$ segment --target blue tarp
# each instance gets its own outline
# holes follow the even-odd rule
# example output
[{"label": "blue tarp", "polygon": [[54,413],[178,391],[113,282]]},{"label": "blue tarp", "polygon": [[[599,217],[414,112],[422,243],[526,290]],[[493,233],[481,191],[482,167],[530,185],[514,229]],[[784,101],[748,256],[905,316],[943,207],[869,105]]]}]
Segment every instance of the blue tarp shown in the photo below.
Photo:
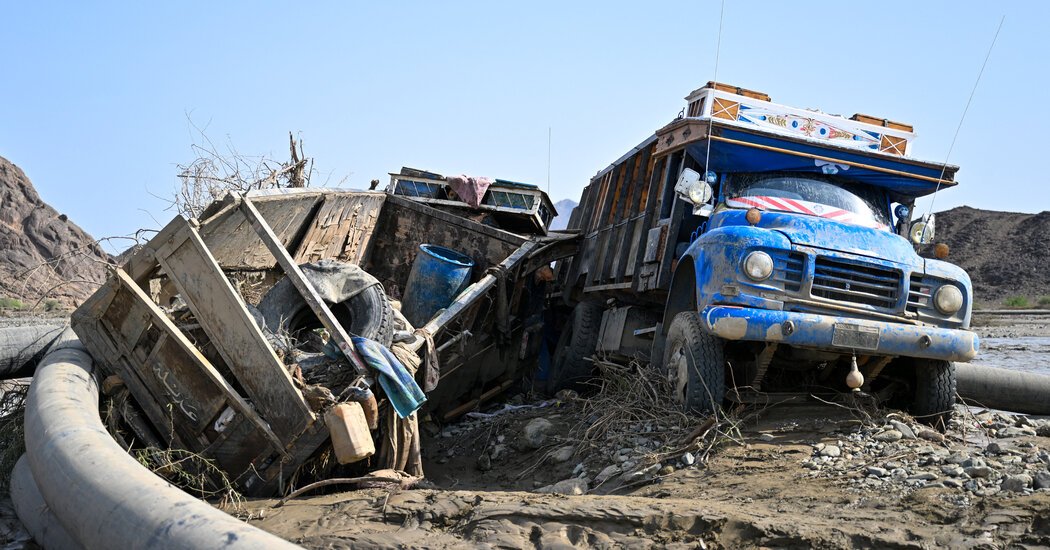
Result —
[{"label": "blue tarp", "polygon": [[[941,177],[942,166],[929,163],[916,164],[887,156],[863,154],[836,147],[823,147],[817,144],[800,143],[794,140],[721,127],[716,129],[715,136],[761,146],[757,147],[713,139],[710,148],[710,165],[705,169],[719,173],[746,172],[784,172],[835,173],[864,184],[882,187],[900,196],[915,197],[931,194],[936,190],[937,182],[913,176],[922,176],[936,180]],[[707,155],[708,140],[700,140],[687,146],[688,153],[702,166]],[[941,184],[941,188],[955,184],[953,180],[957,167],[947,165],[942,178],[950,182]],[[797,154],[767,149],[766,147],[790,151]],[[887,173],[879,168],[900,173]],[[845,161],[839,165],[833,161]]]}]

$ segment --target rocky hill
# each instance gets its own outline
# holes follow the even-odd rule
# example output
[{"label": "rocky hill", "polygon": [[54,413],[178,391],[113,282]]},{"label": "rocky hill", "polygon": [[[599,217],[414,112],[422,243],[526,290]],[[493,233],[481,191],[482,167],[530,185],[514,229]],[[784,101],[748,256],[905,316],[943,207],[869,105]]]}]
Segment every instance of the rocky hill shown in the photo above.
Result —
[{"label": "rocky hill", "polygon": [[[111,260],[90,235],[42,200],[22,170],[0,156],[0,298],[17,299],[29,307],[42,299],[47,299],[50,306],[74,307],[93,292],[105,277],[105,264]],[[6,300],[8,306],[14,302]]]},{"label": "rocky hill", "polygon": [[1034,306],[1042,297],[1050,297],[1050,210],[1034,214],[988,211],[964,206],[938,213],[936,221],[936,241],[948,244],[951,250],[948,260],[966,269],[974,283],[976,303],[999,306],[1006,298],[1023,297]]}]

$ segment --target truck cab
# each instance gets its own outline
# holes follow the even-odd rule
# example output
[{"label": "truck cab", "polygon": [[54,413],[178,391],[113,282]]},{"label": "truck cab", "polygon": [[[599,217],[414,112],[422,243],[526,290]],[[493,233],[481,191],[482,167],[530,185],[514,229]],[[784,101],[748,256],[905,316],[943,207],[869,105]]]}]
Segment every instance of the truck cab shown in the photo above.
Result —
[{"label": "truck cab", "polygon": [[915,199],[954,186],[957,167],[910,158],[914,133],[908,125],[863,115],[849,118],[775,104],[764,94],[712,82],[690,94],[681,115],[591,180],[568,226],[584,234],[576,257],[557,266],[565,299],[574,306],[552,363],[551,386],[588,376],[587,358],[595,352],[614,358],[648,360],[661,366],[672,385],[674,398],[687,410],[713,411],[726,401],[786,399],[826,392],[862,391],[906,409],[929,424],[944,425],[951,412],[955,394],[954,361],[970,361],[978,351],[978,338],[969,329],[973,287],[964,270],[946,261],[947,246],[934,244],[934,216],[913,216]]}]

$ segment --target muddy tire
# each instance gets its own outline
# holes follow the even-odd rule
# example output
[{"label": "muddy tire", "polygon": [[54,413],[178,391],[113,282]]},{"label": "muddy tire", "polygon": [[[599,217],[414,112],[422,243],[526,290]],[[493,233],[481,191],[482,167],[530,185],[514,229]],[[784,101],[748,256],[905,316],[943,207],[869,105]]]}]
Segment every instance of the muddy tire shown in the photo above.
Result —
[{"label": "muddy tire", "polygon": [[724,357],[723,342],[718,338],[703,331],[698,314],[692,311],[686,311],[676,315],[671,324],[664,349],[663,364],[672,385],[673,397],[686,412],[708,413],[716,411],[723,401],[725,394],[725,370],[726,362]]},{"label": "muddy tire", "polygon": [[915,379],[915,391],[910,411],[916,419],[941,431],[945,430],[953,412],[956,395],[956,372],[954,362],[936,360],[914,359],[913,364]]},{"label": "muddy tire", "polygon": [[[328,302],[329,307],[341,325],[349,334],[364,337],[387,346],[391,345],[394,329],[394,315],[392,306],[381,285],[373,284],[351,297],[341,293],[334,296],[337,302]],[[321,326],[320,322],[290,280],[286,276],[263,296],[258,308],[268,329],[276,333],[295,334],[302,330]],[[324,263],[300,265],[304,271],[314,270],[323,273]]]},{"label": "muddy tire", "polygon": [[573,389],[579,391],[584,389],[584,383],[590,379],[593,373],[593,363],[589,360],[594,353],[597,343],[604,308],[597,302],[580,302],[574,308],[569,319],[560,336],[547,378],[546,389],[549,394],[553,394],[562,389]]}]

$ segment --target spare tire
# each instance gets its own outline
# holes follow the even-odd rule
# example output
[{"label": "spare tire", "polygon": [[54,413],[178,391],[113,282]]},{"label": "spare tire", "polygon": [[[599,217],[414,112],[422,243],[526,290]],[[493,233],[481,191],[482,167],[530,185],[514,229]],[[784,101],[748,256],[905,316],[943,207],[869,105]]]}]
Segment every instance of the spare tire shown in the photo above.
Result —
[{"label": "spare tire", "polygon": [[[342,327],[350,334],[370,339],[387,346],[391,345],[394,329],[394,316],[392,306],[379,281],[355,264],[326,259],[318,262],[300,265],[300,269],[330,308]],[[322,327],[321,323],[288,277],[284,277],[262,297],[258,307],[267,329],[277,334],[294,335],[302,331]]]}]

